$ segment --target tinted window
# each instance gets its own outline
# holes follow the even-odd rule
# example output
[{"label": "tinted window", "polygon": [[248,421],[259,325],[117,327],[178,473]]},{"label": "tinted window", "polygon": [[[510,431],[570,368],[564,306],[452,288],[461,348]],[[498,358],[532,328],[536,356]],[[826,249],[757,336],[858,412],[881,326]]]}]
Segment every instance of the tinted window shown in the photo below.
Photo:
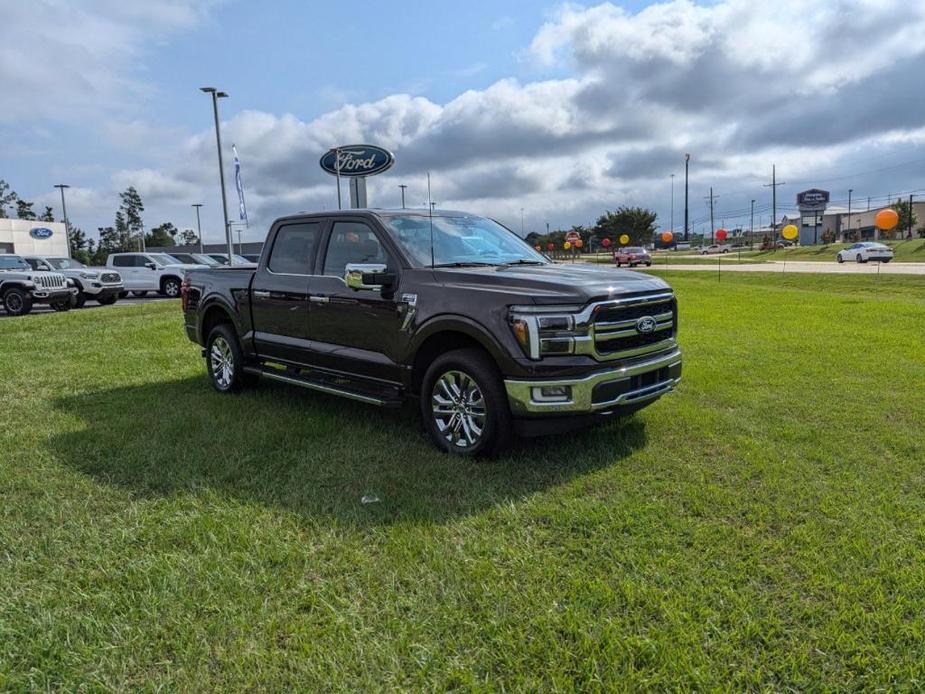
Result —
[{"label": "tinted window", "polygon": [[332,229],[325,259],[323,274],[340,277],[344,275],[346,265],[350,263],[387,263],[387,257],[379,241],[373,232],[366,224],[355,222],[336,222]]},{"label": "tinted window", "polygon": [[17,256],[7,256],[3,257],[0,257],[0,269],[29,270],[31,269],[29,264],[23,259]]},{"label": "tinted window", "polygon": [[113,259],[113,265],[117,267],[134,267],[133,256],[115,256]]},{"label": "tinted window", "polygon": [[37,259],[27,258],[26,261],[31,267],[34,271],[39,269],[39,262]]},{"label": "tinted window", "polygon": [[281,227],[278,232],[268,262],[269,270],[276,273],[301,274],[307,275],[311,273],[311,267],[321,223],[316,223],[292,224]]}]

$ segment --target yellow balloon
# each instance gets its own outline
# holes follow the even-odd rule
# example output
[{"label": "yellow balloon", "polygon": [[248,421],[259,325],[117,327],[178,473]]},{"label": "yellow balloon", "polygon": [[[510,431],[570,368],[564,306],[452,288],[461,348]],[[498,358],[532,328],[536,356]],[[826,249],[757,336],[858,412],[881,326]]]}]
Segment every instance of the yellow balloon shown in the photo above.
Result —
[{"label": "yellow balloon", "polygon": [[626,234],[622,234],[619,238],[621,245],[625,245],[629,243],[630,239],[630,237]]},{"label": "yellow balloon", "polygon": [[563,247],[565,250],[569,250],[571,247],[571,243],[567,241],[565,243],[564,241]]},{"label": "yellow balloon", "polygon": [[790,240],[797,238],[798,234],[798,228],[794,225],[790,224],[785,226],[782,231],[782,234],[785,239]]}]

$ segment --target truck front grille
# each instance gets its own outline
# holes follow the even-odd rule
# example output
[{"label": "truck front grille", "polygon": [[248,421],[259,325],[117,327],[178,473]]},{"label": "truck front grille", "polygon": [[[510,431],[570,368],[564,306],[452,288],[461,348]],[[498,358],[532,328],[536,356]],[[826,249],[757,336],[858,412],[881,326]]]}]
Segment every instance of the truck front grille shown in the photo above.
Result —
[{"label": "truck front grille", "polygon": [[43,274],[35,277],[35,281],[38,286],[44,289],[60,289],[66,287],[66,282],[63,275],[55,274]]},{"label": "truck front grille", "polygon": [[[594,350],[598,356],[608,359],[641,357],[673,346],[676,327],[677,306],[675,297],[668,291],[609,302],[604,302],[597,307],[592,316],[591,334],[593,338]],[[641,329],[649,326],[655,326],[649,333]],[[639,323],[646,316],[653,320]]]},{"label": "truck front grille", "polygon": [[102,273],[101,278],[101,282],[106,283],[117,283],[121,281],[120,275],[116,273]]}]

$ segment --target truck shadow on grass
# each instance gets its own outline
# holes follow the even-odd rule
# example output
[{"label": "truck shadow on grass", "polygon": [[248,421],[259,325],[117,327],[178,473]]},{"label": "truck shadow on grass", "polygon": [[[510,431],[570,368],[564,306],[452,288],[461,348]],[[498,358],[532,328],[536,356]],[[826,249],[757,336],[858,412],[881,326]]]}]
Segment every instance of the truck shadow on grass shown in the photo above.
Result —
[{"label": "truck shadow on grass", "polygon": [[[517,440],[509,455],[492,461],[470,461],[436,451],[423,432],[416,408],[410,405],[401,410],[383,410],[334,397],[267,383],[233,397],[216,394],[202,376],[178,381],[140,385],[61,398],[55,403],[58,410],[81,422],[69,432],[51,439],[52,452],[63,462],[102,483],[122,488],[139,498],[208,492],[283,509],[310,520],[325,517],[360,526],[400,522],[438,523],[511,500],[517,500],[607,466],[615,465],[646,442],[644,423],[639,415],[617,423],[554,437]],[[362,497],[374,497],[379,500],[363,504]]]}]

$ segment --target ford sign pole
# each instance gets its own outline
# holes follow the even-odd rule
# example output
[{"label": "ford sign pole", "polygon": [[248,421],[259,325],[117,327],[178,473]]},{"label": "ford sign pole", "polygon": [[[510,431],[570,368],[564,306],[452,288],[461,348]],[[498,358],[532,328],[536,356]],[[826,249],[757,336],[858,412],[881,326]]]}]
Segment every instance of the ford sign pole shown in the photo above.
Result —
[{"label": "ford sign pole", "polygon": [[217,145],[221,192],[225,230],[226,241],[229,266],[234,265],[234,257],[231,232],[231,227],[229,223],[224,178],[220,128],[217,103],[218,98],[225,98],[229,96],[226,92],[218,91],[213,87],[201,87],[201,91],[211,94],[213,106],[213,111]]},{"label": "ford sign pole", "polygon": [[338,210],[342,210],[341,189],[340,166],[340,149],[335,147],[334,150],[335,164],[336,178],[337,192]]},{"label": "ford sign pole", "polygon": [[66,207],[64,189],[71,187],[66,184],[56,184],[54,187],[59,189],[61,195],[63,218],[64,216],[66,242],[68,247],[68,253],[69,257],[72,257],[72,253],[69,230],[69,224]]}]

